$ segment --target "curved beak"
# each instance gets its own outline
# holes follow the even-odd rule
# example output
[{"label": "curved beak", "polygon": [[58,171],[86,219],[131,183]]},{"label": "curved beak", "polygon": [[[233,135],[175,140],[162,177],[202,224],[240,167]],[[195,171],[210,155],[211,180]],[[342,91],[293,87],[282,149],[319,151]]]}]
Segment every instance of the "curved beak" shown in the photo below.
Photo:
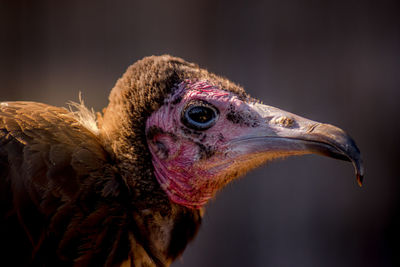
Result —
[{"label": "curved beak", "polygon": [[341,129],[332,125],[315,122],[288,112],[269,106],[256,103],[249,103],[246,108],[246,112],[251,114],[252,118],[257,118],[260,123],[255,127],[251,127],[242,135],[230,141],[230,152],[236,155],[241,155],[258,154],[263,155],[267,159],[288,156],[314,153],[334,158],[352,162],[355,169],[357,182],[361,186],[363,181],[364,171],[363,163],[361,157],[360,152],[353,139]]}]

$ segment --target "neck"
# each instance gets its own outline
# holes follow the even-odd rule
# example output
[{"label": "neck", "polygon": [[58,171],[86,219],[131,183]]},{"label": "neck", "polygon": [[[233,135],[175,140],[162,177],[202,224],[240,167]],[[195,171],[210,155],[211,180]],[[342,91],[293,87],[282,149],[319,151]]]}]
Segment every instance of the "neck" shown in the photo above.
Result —
[{"label": "neck", "polygon": [[153,159],[153,166],[157,166],[154,171],[157,180],[172,202],[193,209],[200,209],[215,195],[217,188],[207,181],[210,181],[208,172],[200,169],[193,171],[192,169],[191,173],[195,173],[198,177],[193,177],[187,173],[178,171],[176,168],[169,168],[160,162],[157,162],[157,158]]}]

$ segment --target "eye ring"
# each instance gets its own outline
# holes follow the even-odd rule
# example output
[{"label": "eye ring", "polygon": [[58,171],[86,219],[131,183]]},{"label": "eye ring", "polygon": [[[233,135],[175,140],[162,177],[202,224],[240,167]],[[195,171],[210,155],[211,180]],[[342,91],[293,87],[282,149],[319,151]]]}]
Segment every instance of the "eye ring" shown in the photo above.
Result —
[{"label": "eye ring", "polygon": [[212,127],[216,122],[218,118],[219,114],[218,109],[209,103],[205,101],[201,100],[196,100],[188,103],[183,110],[181,118],[183,124],[189,128],[196,130],[206,130]]}]

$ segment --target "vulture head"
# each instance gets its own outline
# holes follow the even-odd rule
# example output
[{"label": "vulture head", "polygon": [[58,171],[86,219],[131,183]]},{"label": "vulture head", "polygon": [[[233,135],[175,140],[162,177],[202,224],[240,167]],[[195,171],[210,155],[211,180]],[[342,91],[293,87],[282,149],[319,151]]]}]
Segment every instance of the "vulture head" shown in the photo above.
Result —
[{"label": "vulture head", "polygon": [[355,168],[357,180],[361,186],[363,169],[359,151],[352,138],[342,130],[334,126],[313,121],[262,103],[246,94],[242,88],[226,79],[211,73],[179,58],[164,55],[144,58],[130,67],[113,89],[110,95],[110,104],[105,110],[100,129],[106,145],[126,172],[128,178],[130,173],[141,173],[146,176],[155,178],[160,186],[172,202],[193,209],[200,209],[225,185],[250,170],[269,160],[295,155],[315,153],[353,162]]}]

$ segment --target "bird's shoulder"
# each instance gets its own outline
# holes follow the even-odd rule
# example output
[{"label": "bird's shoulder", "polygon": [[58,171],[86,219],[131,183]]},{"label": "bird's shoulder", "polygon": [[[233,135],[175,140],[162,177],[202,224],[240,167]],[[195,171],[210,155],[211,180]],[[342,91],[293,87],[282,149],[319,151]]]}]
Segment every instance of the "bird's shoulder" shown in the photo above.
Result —
[{"label": "bird's shoulder", "polygon": [[[59,242],[64,242],[66,246],[75,242],[74,234],[65,232],[66,225],[75,233],[77,228],[71,227],[76,219],[91,213],[95,208],[89,206],[100,198],[115,193],[115,173],[109,163],[110,157],[103,147],[98,137],[83,125],[66,109],[33,102],[1,102],[0,107],[0,207],[2,226],[8,229],[3,236],[15,233],[26,232],[14,242],[12,236],[7,240],[9,249],[2,253],[3,257],[8,257],[15,251],[30,251],[26,255],[41,254],[45,255],[54,246],[62,248]],[[105,177],[104,184],[95,183],[99,177]],[[29,264],[25,260],[30,260],[20,258],[22,264]],[[49,239],[49,232],[56,233]],[[71,254],[70,259],[78,256]],[[36,256],[39,261],[41,257]]]},{"label": "bird's shoulder", "polygon": [[[154,177],[140,180],[140,176],[152,175],[132,172],[136,179],[130,187],[114,162],[113,156],[103,147],[101,138],[82,123],[67,109],[34,102],[2,102],[0,106],[0,211],[4,217],[0,219],[11,235],[22,227],[27,236],[7,244],[11,247],[0,256],[10,257],[14,247],[16,251],[28,250],[28,255],[34,255],[35,262],[58,263],[58,259],[49,257],[55,248],[67,263],[73,261],[79,266],[86,266],[95,263],[113,263],[126,261],[126,257],[131,257],[129,261],[135,266],[146,259],[162,267],[180,255],[187,244],[197,232],[201,221],[201,216],[199,212],[172,204],[156,182]],[[23,260],[22,265],[28,263]],[[13,231],[12,227],[18,228]]]},{"label": "bird's shoulder", "polygon": [[39,188],[43,187],[48,188],[51,182],[63,188],[65,195],[74,194],[75,186],[83,181],[70,179],[70,177],[83,177],[103,166],[109,156],[103,148],[99,139],[89,130],[79,123],[67,109],[34,102],[2,102],[0,106],[0,157],[4,164],[9,166],[8,177],[15,183],[33,184]]}]

